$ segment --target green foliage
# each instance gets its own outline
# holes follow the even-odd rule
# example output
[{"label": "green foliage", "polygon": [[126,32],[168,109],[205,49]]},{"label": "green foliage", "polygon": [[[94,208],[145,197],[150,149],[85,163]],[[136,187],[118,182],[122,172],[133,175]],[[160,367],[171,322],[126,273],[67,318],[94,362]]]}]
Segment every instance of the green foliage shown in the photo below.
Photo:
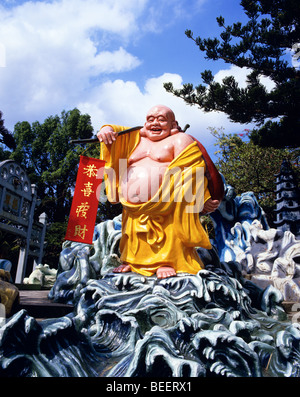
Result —
[{"label": "green foliage", "polygon": [[209,215],[201,215],[200,217],[200,221],[202,225],[207,233],[210,239],[215,239],[215,231],[212,219],[211,218]]},{"label": "green foliage", "polygon": [[4,125],[4,121],[2,118],[2,113],[0,110],[0,143],[4,144],[6,146],[11,149],[15,149],[16,145],[16,144],[12,135],[5,127]]},{"label": "green foliage", "polygon": [[[220,39],[214,38],[203,39],[199,37],[194,38],[190,30],[186,30],[186,35],[196,43],[200,50],[206,54],[206,58],[215,61],[220,59],[230,64],[250,69],[246,88],[240,88],[234,77],[230,76],[223,79],[222,84],[215,82],[211,71],[207,70],[201,73],[203,83],[195,87],[191,84],[184,84],[182,89],[174,89],[172,83],[165,84],[166,90],[181,98],[190,105],[196,105],[207,112],[216,110],[226,113],[233,122],[246,123],[255,122],[259,128],[255,130],[251,136],[253,142],[262,146],[285,147],[299,147],[298,133],[300,125],[299,117],[300,109],[300,71],[288,64],[286,57],[287,50],[292,50],[293,46],[300,42],[300,9],[298,0],[242,0],[241,4],[249,20],[244,26],[240,21],[230,26],[226,26],[223,16],[216,19],[221,30]],[[269,77],[275,84],[275,88],[269,93],[259,80],[261,76]]]},{"label": "green foliage", "polygon": [[11,152],[7,150],[5,150],[5,148],[0,146],[0,162],[5,160],[10,157]]},{"label": "green foliage", "polygon": [[[4,259],[8,260],[13,264],[14,264],[18,263],[19,251],[21,243],[21,240],[16,236],[15,235],[5,231],[1,230],[0,231],[0,259]],[[13,266],[10,272],[12,279],[16,278],[15,277],[16,271],[16,266]]]},{"label": "green foliage", "polygon": [[102,222],[106,220],[112,219],[121,214],[123,206],[119,203],[115,204],[111,204],[107,199],[107,201],[99,203],[99,207],[97,217],[96,223],[98,223]]},{"label": "green foliage", "polygon": [[48,264],[52,268],[56,268],[58,264],[58,261],[65,235],[67,227],[67,221],[63,222],[54,222],[49,225],[47,229],[45,239],[46,243],[46,247],[43,259],[43,263]]},{"label": "green foliage", "polygon": [[26,170],[31,182],[37,186],[37,195],[39,205],[35,214],[36,218],[43,212],[47,214],[49,222],[46,235],[47,246],[45,251],[44,262],[53,267],[57,265],[62,242],[64,238],[73,197],[79,161],[80,154],[89,155],[99,157],[99,148],[86,148],[68,143],[72,139],[80,139],[89,138],[94,134],[89,115],[82,115],[77,108],[67,112],[63,111],[60,116],[56,115],[48,117],[43,123],[35,122],[31,124],[25,121],[17,123],[14,130],[14,137],[16,144],[15,150],[10,154],[10,158],[16,161]]},{"label": "green foliage", "polygon": [[92,136],[93,129],[88,115],[81,115],[78,109],[74,109],[68,112],[63,111],[60,116],[50,116],[43,123],[35,122],[31,125],[27,122],[20,122],[16,124],[14,132],[14,137],[17,144],[16,149],[11,155],[12,158],[25,168],[32,183],[37,184],[38,198],[40,201],[39,213],[46,212],[50,222],[64,222],[69,213],[72,200],[73,191],[75,184],[79,160],[79,155],[85,150],[80,146],[70,145],[70,139],[84,138],[88,138]]},{"label": "green foliage", "polygon": [[216,145],[219,149],[216,153],[218,157],[216,164],[219,170],[223,175],[227,183],[234,187],[237,194],[239,195],[244,192],[253,191],[266,213],[271,226],[273,217],[273,211],[275,207],[275,175],[279,172],[283,159],[289,159],[296,172],[300,178],[299,150],[280,149],[271,147],[261,147],[255,144],[251,141],[245,142],[240,136],[233,134],[227,135],[221,130],[211,130],[212,135],[217,139]]}]

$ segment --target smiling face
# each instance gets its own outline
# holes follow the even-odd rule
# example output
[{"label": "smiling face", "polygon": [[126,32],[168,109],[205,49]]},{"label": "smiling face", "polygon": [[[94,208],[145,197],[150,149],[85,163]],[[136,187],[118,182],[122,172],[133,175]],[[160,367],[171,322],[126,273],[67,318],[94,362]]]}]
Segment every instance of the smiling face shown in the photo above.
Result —
[{"label": "smiling face", "polygon": [[171,135],[171,130],[177,126],[174,114],[171,109],[167,107],[162,105],[158,105],[150,109],[146,117],[146,123],[144,124],[143,133],[147,138],[153,141],[158,141],[163,139]]}]

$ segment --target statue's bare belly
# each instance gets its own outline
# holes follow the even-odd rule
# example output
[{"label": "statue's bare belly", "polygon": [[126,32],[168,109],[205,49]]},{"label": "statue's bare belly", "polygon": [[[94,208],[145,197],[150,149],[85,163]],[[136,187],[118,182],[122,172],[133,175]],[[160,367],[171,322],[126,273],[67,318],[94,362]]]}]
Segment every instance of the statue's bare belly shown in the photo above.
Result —
[{"label": "statue's bare belly", "polygon": [[160,162],[149,157],[145,157],[131,164],[123,176],[121,183],[121,191],[125,200],[133,204],[138,204],[147,202],[155,195],[159,188],[166,170],[170,162]]}]

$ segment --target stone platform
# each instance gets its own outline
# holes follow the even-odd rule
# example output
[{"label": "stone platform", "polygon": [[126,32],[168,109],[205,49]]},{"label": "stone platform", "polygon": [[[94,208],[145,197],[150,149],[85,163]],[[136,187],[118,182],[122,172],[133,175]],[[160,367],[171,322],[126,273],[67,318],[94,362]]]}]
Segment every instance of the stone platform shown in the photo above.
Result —
[{"label": "stone platform", "polygon": [[40,289],[40,290],[29,289],[27,290],[19,290],[19,309],[25,309],[28,313],[31,316],[38,320],[50,318],[56,318],[64,316],[74,310],[72,305],[57,303],[52,301],[48,299],[49,290]]}]

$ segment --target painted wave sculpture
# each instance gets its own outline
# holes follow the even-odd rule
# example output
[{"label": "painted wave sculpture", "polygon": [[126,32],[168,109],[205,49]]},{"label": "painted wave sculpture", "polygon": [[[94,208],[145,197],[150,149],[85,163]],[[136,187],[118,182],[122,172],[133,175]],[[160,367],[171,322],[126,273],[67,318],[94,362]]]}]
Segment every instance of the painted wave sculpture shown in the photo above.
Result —
[{"label": "painted wave sculpture", "polygon": [[215,271],[201,270],[196,276],[187,275],[158,281],[155,277],[146,278],[136,274],[107,275],[99,280],[90,279],[81,290],[74,312],[62,318],[45,320],[38,322],[23,310],[14,315],[0,330],[1,376],[80,377],[143,377],[147,376],[172,377],[254,377],[271,376],[298,377],[300,373],[299,349],[300,335],[299,324],[288,321],[280,303],[281,296],[272,285],[264,291],[254,307],[250,295],[258,292],[251,290],[252,285],[243,284],[220,268]]},{"label": "painted wave sculpture", "polygon": [[[300,377],[300,324],[290,320],[282,307],[283,294],[271,284],[262,289],[244,276],[243,263],[238,262],[236,256],[224,259],[224,255],[232,245],[223,242],[231,240],[229,224],[223,222],[240,222],[240,234],[246,236],[250,225],[256,220],[263,221],[263,216],[254,215],[253,197],[246,202],[247,221],[242,222],[240,217],[215,219],[217,226],[226,238],[210,251],[199,250],[206,267],[195,275],[183,274],[176,277],[160,280],[155,277],[144,277],[136,273],[115,274],[110,271],[119,263],[119,242],[121,235],[121,216],[96,225],[93,246],[66,241],[60,256],[56,280],[49,294],[49,299],[74,305],[74,311],[64,317],[37,321],[22,310],[13,315],[0,329],[0,377],[141,377]],[[237,206],[235,197],[230,198],[227,188],[227,200]]]}]

